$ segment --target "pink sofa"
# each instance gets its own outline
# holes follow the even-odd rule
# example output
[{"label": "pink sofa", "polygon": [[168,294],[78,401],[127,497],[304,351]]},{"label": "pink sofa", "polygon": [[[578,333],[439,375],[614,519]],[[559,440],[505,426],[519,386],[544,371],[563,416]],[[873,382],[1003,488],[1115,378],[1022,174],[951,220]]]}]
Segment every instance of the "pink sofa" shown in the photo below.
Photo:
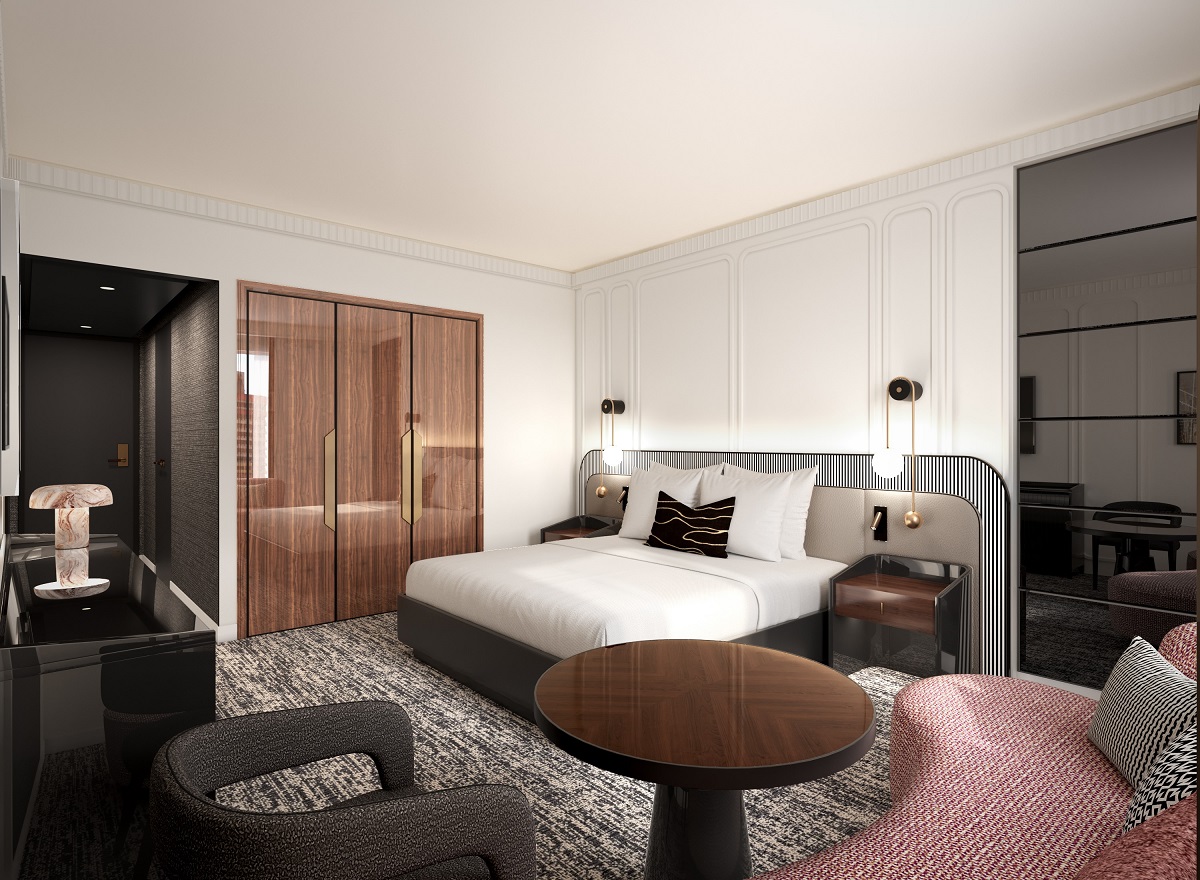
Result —
[{"label": "pink sofa", "polygon": [[[761,880],[962,880],[1073,878],[1106,847],[1121,845],[1120,833],[1133,792],[1131,786],[1085,736],[1096,704],[1093,700],[1029,681],[977,675],[948,675],[921,680],[902,690],[895,701],[890,749],[892,808],[874,824],[831,849],[755,878]],[[1196,623],[1176,627],[1162,641],[1160,653],[1195,680],[1196,676]],[[1191,808],[1190,841],[1192,852],[1196,845],[1195,798],[1161,815]],[[1147,873],[1146,877],[1172,877],[1179,864],[1154,865],[1165,873]]]}]

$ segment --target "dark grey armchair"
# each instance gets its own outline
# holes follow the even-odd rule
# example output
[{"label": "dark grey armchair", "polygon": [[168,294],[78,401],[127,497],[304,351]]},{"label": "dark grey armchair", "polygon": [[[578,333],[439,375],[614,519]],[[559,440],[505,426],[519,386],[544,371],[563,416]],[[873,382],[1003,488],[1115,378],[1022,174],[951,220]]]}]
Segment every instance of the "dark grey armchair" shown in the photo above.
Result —
[{"label": "dark grey armchair", "polygon": [[[280,711],[223,719],[181,733],[165,744],[156,756],[151,774],[150,821],[160,875],[169,880],[240,878],[259,880],[345,880],[398,880],[534,879],[536,871],[534,827],[530,806],[521,792],[507,785],[481,785],[426,792],[414,786],[412,730],[404,709],[390,702],[366,701]],[[341,755],[362,753],[376,763],[382,788],[321,810],[286,813],[254,813],[223,806],[214,799],[216,789],[253,777]]]}]

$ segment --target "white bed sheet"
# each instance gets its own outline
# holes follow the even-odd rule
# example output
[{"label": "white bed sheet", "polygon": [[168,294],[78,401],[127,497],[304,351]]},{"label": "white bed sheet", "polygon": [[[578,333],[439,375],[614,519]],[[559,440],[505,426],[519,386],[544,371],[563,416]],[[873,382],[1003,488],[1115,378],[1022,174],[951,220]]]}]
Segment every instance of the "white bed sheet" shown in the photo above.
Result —
[{"label": "white bed sheet", "polygon": [[592,648],[629,641],[662,638],[733,639],[819,610],[826,605],[828,579],[846,566],[840,562],[815,557],[771,562],[737,556],[717,559],[648,547],[638,540],[611,536],[578,539],[418,561],[411,566],[405,583],[408,596],[558,657],[566,657]]}]

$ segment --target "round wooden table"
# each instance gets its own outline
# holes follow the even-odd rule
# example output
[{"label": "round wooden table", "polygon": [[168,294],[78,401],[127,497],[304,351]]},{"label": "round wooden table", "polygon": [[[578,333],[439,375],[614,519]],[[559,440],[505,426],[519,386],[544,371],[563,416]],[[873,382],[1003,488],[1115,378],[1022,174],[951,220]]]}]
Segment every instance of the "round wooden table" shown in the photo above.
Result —
[{"label": "round wooden table", "polygon": [[535,719],[549,740],[567,752],[597,767],[657,784],[645,871],[647,880],[695,878],[706,880],[740,880],[752,872],[742,790],[796,784],[825,776],[851,765],[867,752],[875,738],[874,707],[857,683],[821,663],[774,650],[730,642],[694,640],[637,641],[596,649],[562,660],[542,675],[535,688]]}]

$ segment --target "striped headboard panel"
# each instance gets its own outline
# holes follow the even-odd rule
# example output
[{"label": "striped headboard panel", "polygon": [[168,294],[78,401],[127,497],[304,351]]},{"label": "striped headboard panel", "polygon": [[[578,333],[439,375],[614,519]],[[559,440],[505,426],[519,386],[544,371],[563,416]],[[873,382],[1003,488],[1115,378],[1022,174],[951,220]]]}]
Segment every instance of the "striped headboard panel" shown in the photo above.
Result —
[{"label": "striped headboard panel", "polygon": [[[980,517],[979,625],[979,672],[1006,676],[1009,671],[1009,494],[1002,478],[990,465],[977,458],[963,456],[923,455],[916,458],[918,493],[945,494],[969,501]],[[625,450],[620,467],[604,467],[600,449],[586,452],[578,469],[577,510],[583,514],[588,478],[602,472],[628,475],[655,462],[679,468],[695,468],[723,462],[766,473],[780,472],[819,466],[818,486],[894,491],[907,490],[911,483],[913,457],[904,455],[904,469],[898,478],[884,479],[873,473],[870,454],[850,453],[779,453]]]}]

